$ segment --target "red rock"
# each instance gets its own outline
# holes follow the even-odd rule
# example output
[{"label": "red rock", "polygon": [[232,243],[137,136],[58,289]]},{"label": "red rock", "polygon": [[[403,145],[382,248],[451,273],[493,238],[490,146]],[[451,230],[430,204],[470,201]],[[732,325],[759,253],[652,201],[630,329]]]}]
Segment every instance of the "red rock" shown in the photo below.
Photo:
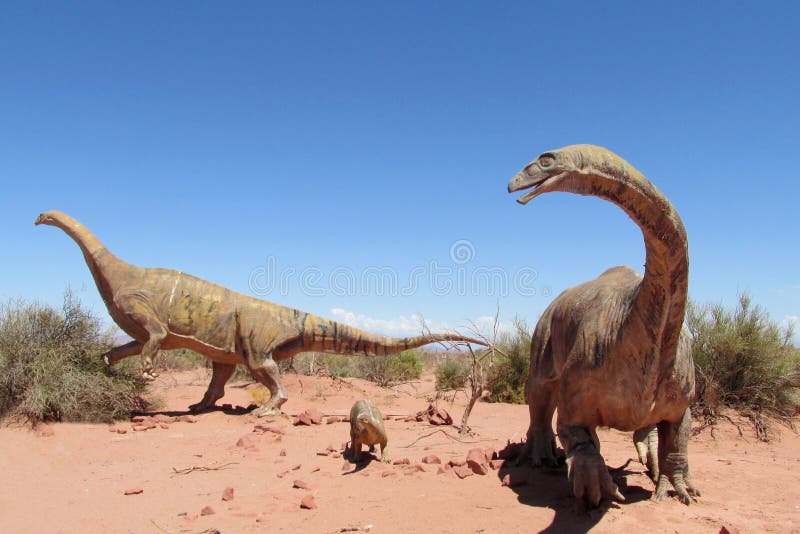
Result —
[{"label": "red rock", "polygon": [[332,452],[330,456],[333,458],[337,458],[337,459],[342,457],[341,453],[337,452]]},{"label": "red rock", "polygon": [[466,461],[461,459],[451,459],[448,463],[451,467],[455,467],[462,466],[466,464]]},{"label": "red rock", "polygon": [[415,422],[417,421],[417,417],[415,416],[407,416],[402,419],[403,422]]},{"label": "red rock", "polygon": [[213,515],[216,513],[214,509],[210,506],[206,506],[201,509],[200,514],[202,516]]},{"label": "red rock", "polygon": [[386,470],[381,473],[381,477],[387,477],[394,476],[397,474],[396,471],[389,469],[391,470]]},{"label": "red rock", "polygon": [[168,429],[170,428],[168,424],[164,423],[159,423],[160,428],[164,429]]},{"label": "red rock", "polygon": [[312,407],[306,411],[313,424],[321,424],[325,415],[318,409]]},{"label": "red rock", "polygon": [[143,488],[130,488],[132,489],[127,489],[124,491],[124,495],[132,495],[139,494],[143,493]]},{"label": "red rock", "polygon": [[132,428],[133,431],[145,431],[149,429],[149,427],[144,425],[142,425],[136,424],[138,425],[133,425]]},{"label": "red rock", "polygon": [[299,489],[309,490],[309,492],[312,488],[305,482],[301,480],[297,479],[293,481],[293,487]]},{"label": "red rock", "polygon": [[128,430],[120,428],[116,430],[118,434],[126,434]]},{"label": "red rock", "polygon": [[141,416],[135,416],[131,418],[131,421],[134,423],[141,423],[145,421],[145,417]]},{"label": "red rock", "polygon": [[293,420],[293,425],[297,426],[299,425],[303,425],[312,426],[313,422],[310,416],[307,412],[302,412]]},{"label": "red rock", "polygon": [[475,473],[481,475],[485,475],[489,472],[488,464],[484,450],[477,448],[475,448],[468,451],[466,459],[467,466]]},{"label": "red rock", "polygon": [[309,472],[314,473],[320,471],[320,467],[318,466],[316,466]]},{"label": "red rock", "polygon": [[499,470],[503,465],[504,464],[504,460],[500,459],[495,459],[490,461],[490,465],[493,470]]},{"label": "red rock", "polygon": [[287,454],[287,453],[286,449],[281,449],[280,453],[279,451],[279,456],[286,456]]},{"label": "red rock", "polygon": [[299,506],[303,509],[316,509],[317,507],[313,494],[306,494],[302,499]]},{"label": "red rock", "polygon": [[247,434],[239,438],[240,439],[236,442],[236,446],[248,449],[257,449],[256,442],[251,435]]},{"label": "red rock", "polygon": [[297,464],[293,466],[292,465],[291,470],[299,470],[301,468],[301,464]]},{"label": "red rock", "polygon": [[410,460],[407,458],[403,458],[401,459],[397,459],[392,462],[393,465],[408,465],[410,464]]},{"label": "red rock", "polygon": [[441,464],[441,460],[435,455],[429,455],[424,457],[423,457],[421,461],[425,464]]},{"label": "red rock", "polygon": [[328,417],[326,421],[326,424],[338,423],[340,420],[340,418],[335,416],[331,417]]},{"label": "red rock", "polygon": [[109,427],[109,432],[116,433],[118,429],[114,427]]},{"label": "red rock", "polygon": [[279,478],[282,478],[288,474],[290,472],[287,470],[280,472],[275,475]]},{"label": "red rock", "polygon": [[281,429],[265,425],[255,424],[253,431],[256,432],[270,432],[275,434],[282,435],[286,433]]},{"label": "red rock", "polygon": [[318,451],[316,454],[319,456],[328,456],[330,453],[331,452],[326,450],[324,451]]},{"label": "red rock", "polygon": [[403,470],[404,475],[412,475],[419,472],[424,472],[425,468],[420,464],[415,464],[405,467]]},{"label": "red rock", "polygon": [[197,419],[194,417],[190,415],[183,415],[177,417],[176,421],[190,423],[196,423]]},{"label": "red rock", "polygon": [[348,414],[347,416],[343,416],[341,419],[341,422],[350,422],[350,419]]},{"label": "red rock", "polygon": [[461,479],[465,478],[474,474],[472,470],[466,465],[461,465],[463,466],[458,466],[453,468],[453,472]]},{"label": "red rock", "polygon": [[229,501],[233,500],[234,496],[234,488],[232,487],[226,487],[223,492],[221,497],[223,501]]}]

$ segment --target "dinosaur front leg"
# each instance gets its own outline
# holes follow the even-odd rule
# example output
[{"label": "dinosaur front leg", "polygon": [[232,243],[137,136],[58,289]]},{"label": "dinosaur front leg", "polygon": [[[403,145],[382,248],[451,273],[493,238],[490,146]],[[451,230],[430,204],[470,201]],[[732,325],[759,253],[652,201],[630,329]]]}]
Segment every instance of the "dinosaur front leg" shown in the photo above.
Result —
[{"label": "dinosaur front leg", "polygon": [[143,344],[137,341],[132,341],[128,343],[114,348],[103,354],[102,357],[106,364],[111,365],[116,363],[126,357],[136,355],[141,353],[143,346]]},{"label": "dinosaur front leg", "polygon": [[288,399],[288,395],[282,383],[279,368],[270,355],[264,359],[260,366],[256,367],[250,367],[251,375],[269,390],[271,395],[269,400],[263,405],[252,412],[254,414],[260,417],[268,415],[275,415],[281,413],[281,407]]},{"label": "dinosaur front leg", "polygon": [[206,393],[200,402],[190,406],[189,410],[193,412],[198,412],[214,406],[215,402],[224,396],[224,386],[236,370],[236,364],[225,364],[214,361],[212,364],[212,377]]},{"label": "dinosaur front leg", "polygon": [[593,429],[576,426],[559,427],[558,435],[566,450],[567,458],[568,477],[571,484],[576,498],[585,500],[589,506],[597,506],[604,497],[624,501],[625,499],[612,479],[605,464],[604,459],[599,451],[599,442]]},{"label": "dinosaur front leg", "polygon": [[146,298],[137,292],[132,291],[119,294],[115,297],[114,302],[119,309],[124,311],[127,316],[147,333],[147,340],[142,346],[140,353],[143,367],[142,377],[146,379],[151,380],[158,376],[153,370],[153,361],[168,333],[168,329],[158,318],[158,314],[154,311]]},{"label": "dinosaur front leg", "polygon": [[533,467],[539,467],[543,465],[550,467],[557,467],[563,460],[563,456],[559,457],[555,441],[555,436],[552,426],[553,415],[556,407],[556,398],[557,382],[541,382],[533,380],[529,384],[527,397],[530,416],[530,424],[527,434],[527,439],[523,449],[516,462],[521,465],[528,459]]},{"label": "dinosaur front leg", "polygon": [[691,430],[691,410],[687,408],[682,419],[676,423],[665,421],[658,424],[659,458],[660,475],[654,497],[656,501],[660,501],[667,497],[670,485],[674,488],[680,500],[686,505],[690,504],[692,496],[700,496],[700,492],[692,483],[689,471],[688,458],[688,443]]}]

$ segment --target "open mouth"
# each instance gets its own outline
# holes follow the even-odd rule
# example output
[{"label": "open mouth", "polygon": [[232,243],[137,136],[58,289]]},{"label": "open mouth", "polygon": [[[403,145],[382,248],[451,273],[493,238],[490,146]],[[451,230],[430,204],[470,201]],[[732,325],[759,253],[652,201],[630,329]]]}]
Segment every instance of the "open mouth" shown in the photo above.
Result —
[{"label": "open mouth", "polygon": [[514,192],[533,188],[517,199],[517,202],[524,205],[533,199],[542,194],[552,190],[554,185],[566,174],[564,172],[559,174],[543,178],[533,179],[523,174],[519,174],[513,179],[509,185],[509,192]]}]

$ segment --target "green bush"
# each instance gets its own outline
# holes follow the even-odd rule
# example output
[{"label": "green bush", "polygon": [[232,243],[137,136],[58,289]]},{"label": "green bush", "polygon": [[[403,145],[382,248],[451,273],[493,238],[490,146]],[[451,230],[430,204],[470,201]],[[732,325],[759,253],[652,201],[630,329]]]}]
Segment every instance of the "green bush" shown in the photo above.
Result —
[{"label": "green bush", "polygon": [[345,378],[354,376],[356,373],[356,362],[354,358],[350,356],[337,354],[326,354],[324,357],[324,363],[331,377]]},{"label": "green bush", "polygon": [[423,359],[416,350],[408,350],[400,353],[387,356],[381,356],[359,357],[358,364],[358,377],[374,382],[381,386],[386,386],[397,383],[418,379],[422,372],[424,365]]},{"label": "green bush", "polygon": [[435,375],[436,381],[436,389],[440,391],[460,390],[465,384],[469,373],[469,369],[465,363],[455,358],[447,358],[436,367]]},{"label": "green bush", "polygon": [[108,422],[114,419],[128,416],[132,411],[142,409],[146,383],[141,377],[139,362],[121,362],[113,367],[107,366],[100,356],[112,346],[112,337],[109,332],[102,333],[100,321],[83,309],[77,300],[67,291],[61,310],[44,305],[19,301],[0,305],[0,416],[20,417],[31,422],[53,420],[97,422]]},{"label": "green bush", "polygon": [[741,294],[736,309],[729,310],[719,305],[698,305],[690,302],[687,311],[687,324],[694,337],[693,353],[697,380],[695,407],[714,413],[721,406],[730,406],[751,415],[761,413],[782,417],[794,415],[800,401],[800,350],[791,344],[791,329],[782,330],[759,305],[753,305],[748,294]]},{"label": "green bush", "polygon": [[531,330],[523,319],[515,318],[513,322],[513,332],[501,334],[497,344],[500,351],[492,370],[492,375],[488,381],[491,386],[491,392],[488,398],[489,402],[500,402],[525,404],[526,400],[524,391],[529,372],[530,360]]}]

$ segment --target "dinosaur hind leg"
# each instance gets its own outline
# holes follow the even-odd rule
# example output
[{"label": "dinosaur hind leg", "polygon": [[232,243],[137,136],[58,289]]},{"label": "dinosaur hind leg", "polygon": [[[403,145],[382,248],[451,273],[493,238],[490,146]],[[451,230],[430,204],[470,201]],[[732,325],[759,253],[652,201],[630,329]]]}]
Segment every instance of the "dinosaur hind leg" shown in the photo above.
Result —
[{"label": "dinosaur hind leg", "polygon": [[224,386],[236,370],[236,364],[225,364],[214,361],[212,364],[212,377],[206,393],[200,402],[190,406],[189,410],[193,412],[198,412],[213,407],[217,400],[224,396]]},{"label": "dinosaur hind leg", "polygon": [[255,410],[252,414],[262,417],[267,415],[280,414],[282,405],[287,401],[288,395],[282,383],[278,366],[274,361],[271,354],[262,360],[260,367],[250,366],[250,371],[253,377],[270,391],[270,399],[263,405]]},{"label": "dinosaur hind leg", "polygon": [[106,364],[111,365],[116,363],[122,359],[131,356],[136,355],[141,353],[143,346],[143,344],[137,341],[132,341],[128,343],[114,348],[102,355],[102,357]]},{"label": "dinosaur hind leg", "polygon": [[557,449],[552,424],[553,417],[557,402],[557,391],[559,382],[551,380],[541,380],[534,378],[529,380],[528,399],[530,418],[530,424],[525,445],[522,452],[517,459],[517,463],[521,464],[527,461],[534,467],[546,466],[551,467],[556,467],[563,462],[563,457]]}]

